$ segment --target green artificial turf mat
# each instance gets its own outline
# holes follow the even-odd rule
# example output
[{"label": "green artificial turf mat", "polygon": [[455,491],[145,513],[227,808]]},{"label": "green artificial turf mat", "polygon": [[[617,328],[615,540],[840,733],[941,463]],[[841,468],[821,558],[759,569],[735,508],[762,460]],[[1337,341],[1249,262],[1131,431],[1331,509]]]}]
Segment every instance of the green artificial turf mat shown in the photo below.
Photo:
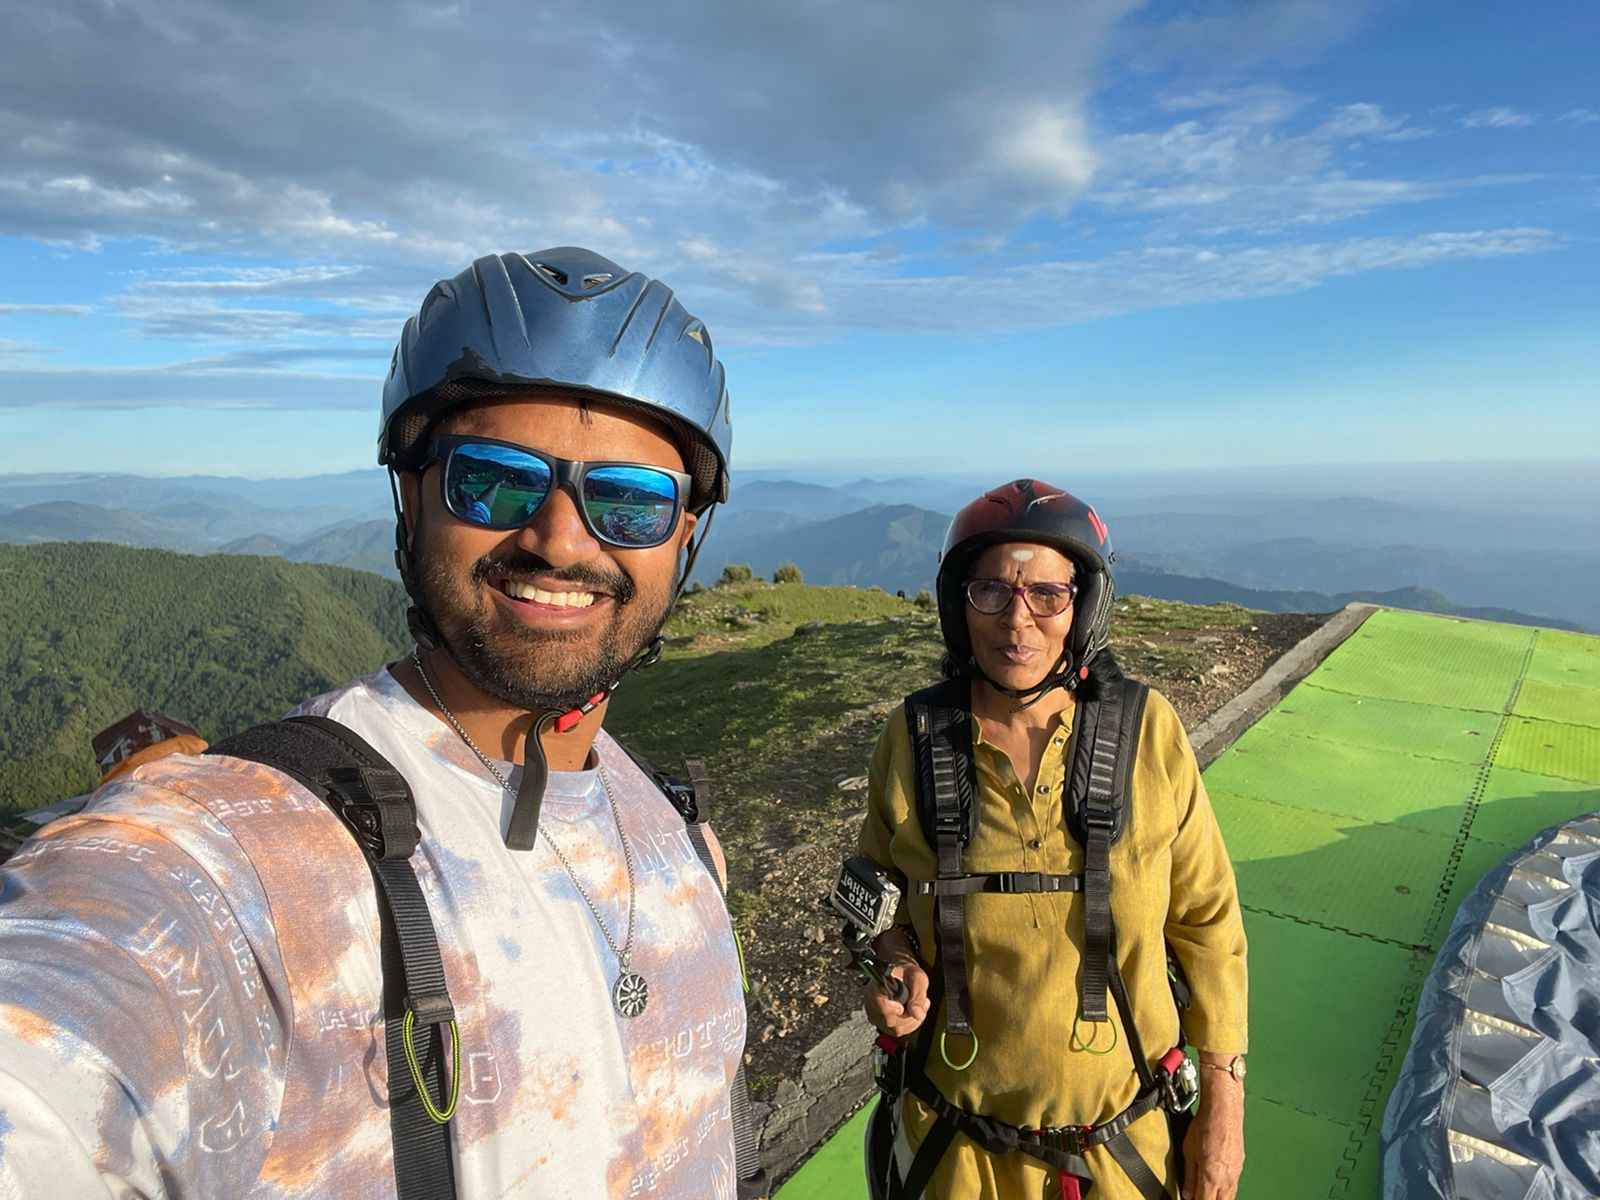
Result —
[{"label": "green artificial turf mat", "polygon": [[1399,996],[1411,965],[1411,950],[1247,910],[1244,918],[1249,945],[1250,1011],[1250,1089],[1253,1094],[1328,1118],[1347,1120],[1354,1116],[1395,1014],[1394,1007],[1374,1000]]},{"label": "green artificial turf mat", "polygon": [[1471,831],[1474,840],[1499,843],[1509,850],[1520,846],[1542,830],[1581,814],[1600,810],[1600,783],[1576,781],[1500,767],[1491,770]]},{"label": "green artificial turf mat", "polygon": [[1600,688],[1600,637],[1542,629],[1537,632],[1533,654],[1528,669],[1527,678],[1543,682]]},{"label": "green artificial turf mat", "polygon": [[1448,860],[1453,839],[1436,832],[1291,808],[1220,792],[1211,797],[1234,865],[1242,903],[1252,908],[1410,945],[1419,942]]},{"label": "green artificial turf mat", "polygon": [[868,1195],[864,1164],[864,1137],[869,1116],[875,1104],[875,1099],[849,1120],[832,1137],[816,1150],[776,1193],[778,1200],[866,1200]]},{"label": "green artificial turf mat", "polygon": [[[1246,1160],[1237,1195],[1240,1200],[1322,1200],[1336,1180],[1336,1173],[1350,1146],[1349,1126],[1313,1116],[1247,1091],[1245,1124]],[[1252,1077],[1258,1068],[1252,1063]]]},{"label": "green artificial turf mat", "polygon": [[1449,838],[1459,827],[1460,811],[1472,793],[1480,769],[1476,765],[1293,735],[1282,725],[1269,727],[1263,721],[1209,768],[1204,776],[1208,789],[1366,821],[1404,822],[1412,829],[1428,829]]},{"label": "green artificial turf mat", "polygon": [[1524,680],[1512,711],[1518,716],[1600,728],[1600,688],[1561,683],[1554,683],[1530,678]]},{"label": "green artificial turf mat", "polygon": [[1508,719],[1495,759],[1495,767],[1516,769],[1571,780],[1600,782],[1600,728],[1513,717]]},{"label": "green artificial turf mat", "polygon": [[1246,733],[1243,743],[1258,731],[1295,734],[1375,749],[1389,750],[1466,763],[1481,763],[1487,756],[1498,721],[1496,714],[1426,705],[1332,691],[1308,681],[1298,687]]},{"label": "green artificial turf mat", "polygon": [[1347,693],[1492,712],[1502,711],[1534,634],[1528,629],[1386,610],[1374,614],[1309,677],[1316,686]]}]

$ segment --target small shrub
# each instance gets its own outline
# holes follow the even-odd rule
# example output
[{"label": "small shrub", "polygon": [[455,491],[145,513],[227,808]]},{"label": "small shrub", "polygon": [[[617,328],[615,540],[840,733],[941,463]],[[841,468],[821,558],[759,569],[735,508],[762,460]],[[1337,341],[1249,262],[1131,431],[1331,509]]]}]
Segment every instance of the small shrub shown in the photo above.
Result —
[{"label": "small shrub", "polygon": [[934,607],[934,599],[930,590],[926,589],[921,589],[916,595],[913,601],[915,607],[925,610],[932,610]]},{"label": "small shrub", "polygon": [[773,583],[778,584],[789,583],[798,584],[803,583],[803,575],[799,566],[791,562],[779,564],[773,575]]},{"label": "small shrub", "polygon": [[699,580],[691,582],[684,594],[689,596],[696,595],[706,590],[704,586]]},{"label": "small shrub", "polygon": [[718,585],[726,585],[752,582],[753,574],[751,567],[746,564],[730,564],[724,566],[722,573],[718,581]]}]

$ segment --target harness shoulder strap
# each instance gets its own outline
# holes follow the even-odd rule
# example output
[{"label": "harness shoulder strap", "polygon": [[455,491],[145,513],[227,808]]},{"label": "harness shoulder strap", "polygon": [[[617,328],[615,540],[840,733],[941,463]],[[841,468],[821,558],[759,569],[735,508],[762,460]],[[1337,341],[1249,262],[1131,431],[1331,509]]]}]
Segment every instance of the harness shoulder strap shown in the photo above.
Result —
[{"label": "harness shoulder strap", "polygon": [[1082,960],[1080,1016],[1093,1023],[1107,1020],[1106,992],[1109,973],[1116,970],[1110,900],[1112,883],[1109,858],[1111,845],[1125,833],[1130,822],[1129,785],[1137,752],[1139,728],[1149,687],[1115,673],[1101,682],[1097,698],[1079,703],[1072,743],[1071,785],[1065,802],[1070,821],[1085,848],[1084,880],[1085,952]]},{"label": "harness shoulder strap", "polygon": [[[409,859],[419,840],[414,799],[404,777],[352,729],[327,718],[307,716],[252,727],[210,748],[207,753],[252,760],[288,774],[329,805],[348,827],[373,871],[380,897],[383,1002],[395,1178],[400,1200],[448,1200],[456,1195],[448,1120],[454,1111],[459,1078],[459,1043],[431,915]],[[444,1027],[449,1025],[454,1059],[448,1098],[443,1089]],[[425,1029],[421,1053],[416,1044],[415,1025]]]},{"label": "harness shoulder strap", "polygon": [[[701,759],[685,760],[687,780],[679,779],[657,769],[646,759],[618,739],[612,739],[663,793],[685,821],[686,829],[698,857],[719,888],[723,886],[705,835],[711,788]],[[760,1200],[770,1193],[770,1180],[760,1160],[742,1056],[729,1094],[735,1146],[736,1186],[738,1200]],[[735,928],[734,937],[744,991],[749,992],[742,947]]]},{"label": "harness shoulder strap", "polygon": [[[975,786],[969,684],[963,679],[951,679],[907,697],[905,706],[915,765],[917,802],[922,828],[936,855],[938,881],[954,881],[962,876],[962,851],[974,833],[976,819]],[[933,915],[944,994],[946,1031],[971,1037],[971,1007],[965,951],[965,893],[955,889],[935,894]]]}]

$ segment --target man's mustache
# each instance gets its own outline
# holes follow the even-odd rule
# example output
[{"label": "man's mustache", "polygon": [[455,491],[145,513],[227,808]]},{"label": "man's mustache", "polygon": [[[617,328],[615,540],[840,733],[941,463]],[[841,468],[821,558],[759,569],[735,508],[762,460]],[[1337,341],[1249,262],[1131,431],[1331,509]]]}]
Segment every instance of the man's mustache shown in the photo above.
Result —
[{"label": "man's mustache", "polygon": [[528,580],[536,576],[548,583],[572,584],[575,590],[585,590],[610,595],[619,606],[631,602],[637,592],[633,581],[624,572],[609,573],[584,565],[575,565],[559,569],[554,568],[537,555],[520,553],[502,557],[485,556],[477,561],[471,570],[474,582],[491,583],[503,580]]}]

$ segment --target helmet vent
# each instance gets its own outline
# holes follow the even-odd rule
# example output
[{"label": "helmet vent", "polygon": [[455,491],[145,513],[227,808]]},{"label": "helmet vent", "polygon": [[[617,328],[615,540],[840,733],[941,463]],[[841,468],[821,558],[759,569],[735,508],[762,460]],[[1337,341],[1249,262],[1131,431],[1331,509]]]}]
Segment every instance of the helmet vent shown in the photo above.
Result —
[{"label": "helmet vent", "polygon": [[568,276],[558,269],[542,262],[535,262],[531,264],[543,275],[559,286],[566,286],[568,282]]},{"label": "helmet vent", "polygon": [[704,328],[699,322],[693,322],[684,330],[684,336],[691,338],[703,346],[707,345]]},{"label": "helmet vent", "polygon": [[585,290],[588,290],[609,282],[615,277],[611,273],[587,274],[582,279],[582,285]]}]

